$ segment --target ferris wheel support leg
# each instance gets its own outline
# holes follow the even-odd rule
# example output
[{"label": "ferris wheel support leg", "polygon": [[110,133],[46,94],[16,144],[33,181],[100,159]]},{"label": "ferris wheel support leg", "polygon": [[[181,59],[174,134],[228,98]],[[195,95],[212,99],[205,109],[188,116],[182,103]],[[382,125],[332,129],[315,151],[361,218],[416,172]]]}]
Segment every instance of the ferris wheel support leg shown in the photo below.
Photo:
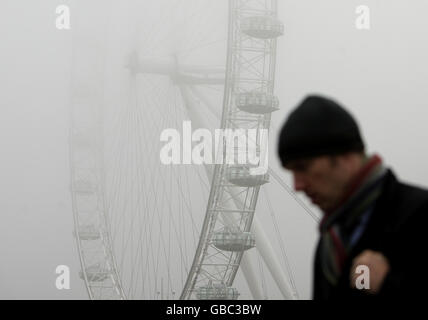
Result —
[{"label": "ferris wheel support leg", "polygon": [[186,110],[188,111],[189,117],[194,127],[199,128],[204,128],[203,123],[204,125],[203,117],[198,113],[198,109],[193,103],[190,95],[189,90],[186,85],[180,84],[178,85],[181,94],[185,103]]},{"label": "ferris wheel support leg", "polygon": [[209,100],[200,90],[200,89],[195,86],[190,86],[190,89],[192,93],[206,105],[211,113],[215,116],[219,118],[218,113],[219,115],[220,110],[216,110],[216,109],[212,103]]},{"label": "ferris wheel support leg", "polygon": [[245,279],[247,283],[253,298],[253,299],[257,300],[261,300],[264,299],[261,288],[258,284],[258,282],[253,266],[253,262],[251,261],[251,257],[248,253],[244,253],[241,260],[240,267],[243,273]]},{"label": "ferris wheel support leg", "polygon": [[254,219],[252,226],[252,230],[255,236],[256,242],[256,247],[263,259],[282,294],[286,299],[298,299],[297,293],[292,287],[289,280],[284,273],[283,269],[280,264],[268,239],[257,218]]},{"label": "ferris wheel support leg", "polygon": [[[253,298],[258,300],[263,298],[262,291],[256,276],[251,258],[249,255],[244,254],[242,258],[240,266],[244,276]],[[189,94],[188,89],[184,85],[180,85],[180,91],[184,101],[187,109],[189,113],[190,120],[195,123],[196,127],[203,127],[203,118],[199,116],[198,112],[199,110],[195,107]],[[232,228],[233,222],[226,214],[221,214],[222,217],[225,224]],[[205,170],[208,178],[211,182],[213,172],[212,167],[205,165]]]},{"label": "ferris wheel support leg", "polygon": [[[257,218],[255,218],[252,227],[256,240],[256,247],[262,257],[284,298],[289,299],[297,299],[297,294],[290,284],[290,282],[283,270],[266,235]],[[255,275],[252,264],[248,256],[244,254],[240,266],[252,294],[255,299],[261,299],[262,295],[260,286],[256,285],[258,281]],[[199,111],[193,104],[188,89],[181,84],[180,89],[188,111],[191,118],[199,127],[204,123],[198,112]],[[225,224],[232,226],[233,222],[226,215],[222,214]],[[205,165],[208,177],[212,176],[212,169],[206,166]],[[234,201],[239,203],[240,199],[233,194]],[[198,94],[199,98],[203,98],[203,94]],[[197,92],[196,90],[192,90],[193,94]],[[206,105],[210,106],[204,101]]]},{"label": "ferris wheel support leg", "polygon": [[[271,244],[256,216],[251,226],[256,239],[256,247],[267,266],[270,272],[282,294],[285,299],[297,299],[298,297],[297,293],[290,284],[290,281],[284,272],[273,249]],[[255,277],[252,271],[252,267],[250,261],[247,261],[246,255],[244,254],[241,264],[241,268],[253,294],[261,298],[261,292],[259,288],[254,288],[254,293],[251,287],[254,282]],[[189,96],[189,92],[181,86],[183,97],[189,110],[189,114],[197,120],[199,126],[203,123],[197,112],[199,110],[192,105],[191,100]],[[193,87],[191,87],[193,93],[196,95],[213,111],[213,106],[211,106],[207,99],[204,99],[204,95]],[[230,192],[233,197],[236,203],[238,208],[241,201],[239,197]],[[226,224],[232,224],[232,222],[228,221],[227,216],[222,215]],[[208,177],[211,177],[211,170],[206,165]]]},{"label": "ferris wheel support leg", "polygon": [[[284,273],[280,264],[275,254],[270,242],[267,237],[266,234],[258,220],[255,216],[252,226],[256,239],[256,248],[260,253],[270,272],[272,276],[276,282],[284,298],[289,299],[297,299],[298,297],[296,290],[291,286],[288,277]],[[216,114],[214,107],[204,95],[203,93],[198,90],[195,86],[190,86],[191,90],[209,109],[213,114]],[[234,194],[233,196],[235,201],[241,201]],[[239,203],[237,206],[239,207]],[[244,260],[245,254],[243,258]]]},{"label": "ferris wheel support leg", "polygon": [[[263,260],[267,266],[281,293],[285,299],[298,299],[298,295],[295,289],[291,286],[290,282],[283,269],[280,263],[264,230],[256,215],[253,221],[251,230],[255,237],[256,243],[256,248],[260,254]],[[232,197],[235,203],[237,203],[237,207],[240,207],[239,203],[243,201],[235,194],[229,188],[229,193]]]},{"label": "ferris wheel support leg", "polygon": [[[253,261],[252,261],[250,256],[244,253],[241,259],[240,267],[243,273],[245,279],[252,295],[254,299],[259,300],[263,299],[262,291],[258,280],[254,271],[253,265]],[[229,228],[234,226],[232,219],[225,214],[221,213],[224,222]],[[235,207],[231,209],[236,209],[236,207]]]}]

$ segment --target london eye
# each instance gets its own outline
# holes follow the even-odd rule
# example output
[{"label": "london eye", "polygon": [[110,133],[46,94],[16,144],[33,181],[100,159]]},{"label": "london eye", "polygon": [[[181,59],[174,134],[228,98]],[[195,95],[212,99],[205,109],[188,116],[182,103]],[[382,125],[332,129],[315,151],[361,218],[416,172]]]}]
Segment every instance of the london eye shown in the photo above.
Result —
[{"label": "london eye", "polygon": [[[277,0],[160,0],[156,1],[95,1],[92,6],[75,7],[78,14],[73,29],[73,45],[72,100],[70,118],[70,169],[75,235],[81,266],[80,277],[84,282],[90,299],[266,299],[270,298],[299,299],[299,294],[272,201],[271,189],[284,189],[310,215],[310,219],[317,219],[292,192],[276,171],[270,167],[266,172],[254,173],[251,166],[243,164],[164,165],[159,161],[160,135],[165,128],[181,128],[183,121],[190,120],[193,128],[270,130],[272,116],[282,105],[275,91],[275,81],[277,42],[284,33],[284,24],[278,17]],[[257,139],[256,146],[259,154],[264,146]]]}]

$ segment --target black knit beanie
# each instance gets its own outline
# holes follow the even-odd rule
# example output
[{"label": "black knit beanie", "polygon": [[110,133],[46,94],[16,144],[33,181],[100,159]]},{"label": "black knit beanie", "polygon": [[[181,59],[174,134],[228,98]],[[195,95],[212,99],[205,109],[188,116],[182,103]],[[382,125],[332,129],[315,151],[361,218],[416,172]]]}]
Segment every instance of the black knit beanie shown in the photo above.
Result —
[{"label": "black knit beanie", "polygon": [[284,167],[289,161],[325,155],[334,155],[341,154],[352,151],[363,152],[365,148],[358,125],[350,113],[334,101],[320,96],[312,95],[305,98],[291,113],[282,128],[279,138],[278,153]]}]

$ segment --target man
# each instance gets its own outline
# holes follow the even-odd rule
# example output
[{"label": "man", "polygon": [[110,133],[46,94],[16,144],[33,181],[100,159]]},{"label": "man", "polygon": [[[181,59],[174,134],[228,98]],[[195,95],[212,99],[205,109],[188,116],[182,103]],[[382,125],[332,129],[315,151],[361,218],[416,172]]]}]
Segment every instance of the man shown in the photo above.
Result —
[{"label": "man", "polygon": [[308,96],[289,116],[284,125],[279,137],[278,153],[283,166],[293,173],[295,191],[304,192],[323,212],[323,217],[319,227],[320,237],[315,255],[314,268],[313,298],[323,300],[361,297],[366,298],[419,298],[420,289],[428,288],[425,260],[428,229],[427,219],[428,213],[428,191],[399,182],[391,169],[386,168],[378,155],[367,156],[358,125],[352,116],[336,102],[320,96]]}]

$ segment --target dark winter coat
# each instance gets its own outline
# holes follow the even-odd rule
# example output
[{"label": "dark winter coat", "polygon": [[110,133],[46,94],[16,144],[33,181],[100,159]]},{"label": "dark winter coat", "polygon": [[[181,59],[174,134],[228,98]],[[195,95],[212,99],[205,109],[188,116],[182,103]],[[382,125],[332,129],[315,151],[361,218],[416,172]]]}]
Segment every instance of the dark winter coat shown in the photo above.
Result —
[{"label": "dark winter coat", "polygon": [[[373,209],[369,222],[361,237],[352,249],[345,262],[344,270],[336,287],[326,290],[324,276],[320,267],[319,244],[315,255],[313,287],[313,298],[317,300],[365,298],[373,299],[382,298],[403,298],[407,299],[422,298],[421,293],[428,291],[428,265],[426,264],[428,247],[428,190],[399,182],[392,171],[389,169],[385,177],[383,190]],[[390,271],[387,275],[380,291],[377,295],[368,294],[366,290],[350,289],[350,271],[352,264],[352,260],[367,249],[383,253],[390,263]]]}]

